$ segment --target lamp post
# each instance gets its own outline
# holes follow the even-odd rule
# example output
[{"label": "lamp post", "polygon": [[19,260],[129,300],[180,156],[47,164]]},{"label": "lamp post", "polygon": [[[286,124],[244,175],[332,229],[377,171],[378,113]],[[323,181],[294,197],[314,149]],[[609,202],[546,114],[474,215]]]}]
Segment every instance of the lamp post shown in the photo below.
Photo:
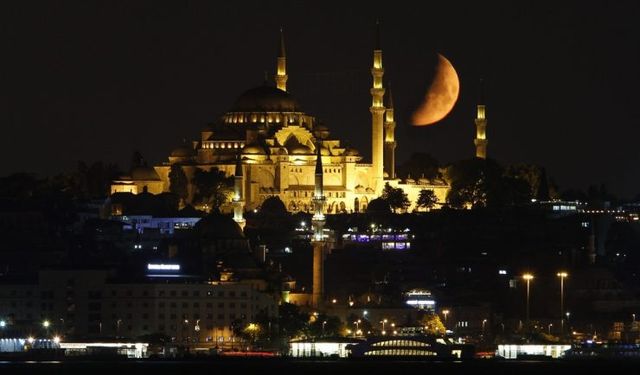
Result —
[{"label": "lamp post", "polygon": [[45,329],[47,338],[49,335],[49,328],[51,324],[49,320],[44,320],[42,323],[42,324]]},{"label": "lamp post", "polygon": [[450,312],[448,309],[444,309],[443,311],[442,309],[442,313],[444,317],[444,324],[446,330],[447,321],[447,317]]},{"label": "lamp post", "polygon": [[388,321],[387,319],[383,319],[383,320],[379,322],[382,324],[382,332],[381,330],[382,335],[385,335],[386,333],[385,329],[385,325]]},{"label": "lamp post", "polygon": [[561,337],[564,331],[564,279],[568,276],[567,272],[561,271],[563,272],[558,272],[557,275],[560,279],[560,324],[561,322],[560,329],[560,333]]},{"label": "lamp post", "polygon": [[200,342],[200,329],[201,329],[199,324],[200,320],[201,319],[197,319],[194,328],[195,333],[197,342]]},{"label": "lamp post", "polygon": [[530,282],[534,277],[531,273],[526,273],[522,276],[525,281],[526,279],[526,321],[528,326],[530,319],[530,308],[529,304],[530,290]]},{"label": "lamp post", "polygon": [[356,326],[356,330],[354,332],[354,337],[357,336],[357,335],[359,331],[359,325],[361,322],[361,321],[359,318],[358,320],[353,322]]},{"label": "lamp post", "polygon": [[485,330],[485,326],[487,322],[487,319],[483,319],[482,324],[482,332],[484,336]]},{"label": "lamp post", "polygon": [[551,327],[554,325],[551,323],[549,324],[548,325],[548,334],[551,335]]},{"label": "lamp post", "polygon": [[325,326],[327,322],[325,319],[322,323],[322,336],[325,336]]}]

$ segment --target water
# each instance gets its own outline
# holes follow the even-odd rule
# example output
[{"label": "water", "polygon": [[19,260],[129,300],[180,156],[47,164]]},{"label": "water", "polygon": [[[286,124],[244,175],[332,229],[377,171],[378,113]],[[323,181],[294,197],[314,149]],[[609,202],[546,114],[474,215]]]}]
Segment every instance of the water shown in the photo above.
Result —
[{"label": "water", "polygon": [[137,374],[147,375],[170,374],[182,375],[199,374],[232,374],[236,375],[253,374],[267,375],[274,374],[292,375],[321,374],[407,374],[475,374],[511,374],[524,375],[528,374],[547,375],[551,373],[573,374],[610,373],[614,368],[616,373],[636,373],[640,366],[639,361],[610,361],[602,360],[580,361],[508,361],[474,360],[455,362],[363,360],[294,360],[272,359],[218,359],[195,361],[50,361],[0,362],[0,374],[107,374],[114,375]]}]

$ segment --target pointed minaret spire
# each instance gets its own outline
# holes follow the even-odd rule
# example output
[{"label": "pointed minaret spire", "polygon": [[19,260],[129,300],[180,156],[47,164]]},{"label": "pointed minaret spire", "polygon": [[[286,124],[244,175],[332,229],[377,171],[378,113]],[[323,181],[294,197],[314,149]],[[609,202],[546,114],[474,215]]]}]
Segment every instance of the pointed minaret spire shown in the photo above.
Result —
[{"label": "pointed minaret spire", "polygon": [[312,220],[312,225],[314,229],[314,236],[316,240],[321,240],[323,236],[323,228],[325,220],[324,211],[325,198],[323,190],[323,172],[321,148],[322,143],[322,139],[317,139],[316,149],[316,154],[315,177],[313,202],[314,210],[314,214]]},{"label": "pointed minaret spire", "polygon": [[316,308],[320,307],[324,298],[324,255],[325,244],[324,231],[325,217],[324,212],[325,197],[323,193],[323,172],[321,146],[323,141],[318,137],[317,139],[316,152],[315,181],[313,202],[314,210],[314,214],[312,218],[312,226],[314,233],[312,240],[313,252],[313,273],[312,296],[312,305]]},{"label": "pointed minaret spire", "polygon": [[321,146],[321,141],[319,141],[316,150],[317,150],[316,155],[315,176],[314,197],[323,197],[323,169],[322,165]]},{"label": "pointed minaret spire", "polygon": [[280,46],[279,53],[278,57],[284,58],[286,57],[285,46],[284,36],[283,27],[280,27]]},{"label": "pointed minaret spire", "polygon": [[395,137],[395,131],[396,125],[394,117],[394,107],[391,87],[389,84],[389,91],[386,97],[386,105],[384,129],[384,168],[385,176],[389,179],[395,179],[395,150],[396,146]]},{"label": "pointed minaret spire", "polygon": [[487,124],[486,113],[486,108],[484,98],[484,92],[483,81],[484,80],[480,79],[479,93],[477,107],[477,113],[475,121],[476,127],[476,137],[474,141],[476,148],[476,158],[486,159],[487,155],[487,145],[488,141],[486,135],[486,128]]},{"label": "pointed minaret spire", "polygon": [[233,219],[240,227],[243,230],[245,226],[246,222],[243,216],[244,206],[243,191],[242,187],[243,181],[243,170],[241,158],[240,153],[237,156],[234,177],[234,194],[232,204],[234,208],[234,215]]},{"label": "pointed minaret spire", "polygon": [[385,92],[383,85],[383,76],[384,74],[380,36],[380,23],[377,19],[375,33],[375,44],[373,52],[373,65],[371,71],[373,82],[370,92],[372,97],[372,103],[370,110],[372,117],[372,163],[371,184],[376,194],[381,195],[384,183],[384,167],[383,163],[384,145],[384,115],[385,109],[383,104],[383,100]]},{"label": "pointed minaret spire", "polygon": [[286,86],[288,78],[286,71],[286,54],[285,49],[284,34],[282,26],[280,29],[280,44],[279,51],[277,59],[277,66],[275,79],[277,88],[283,91],[287,91]]},{"label": "pointed minaret spire", "polygon": [[[392,91],[391,84],[389,81],[387,85],[388,87],[388,94],[386,97],[385,102],[385,106],[387,110],[389,109],[393,109],[394,107]],[[393,113],[392,116],[393,118]]]},{"label": "pointed minaret spire", "polygon": [[376,19],[375,33],[374,36],[375,37],[374,44],[374,50],[382,50],[381,45],[381,39],[380,24],[380,20],[378,19]]}]

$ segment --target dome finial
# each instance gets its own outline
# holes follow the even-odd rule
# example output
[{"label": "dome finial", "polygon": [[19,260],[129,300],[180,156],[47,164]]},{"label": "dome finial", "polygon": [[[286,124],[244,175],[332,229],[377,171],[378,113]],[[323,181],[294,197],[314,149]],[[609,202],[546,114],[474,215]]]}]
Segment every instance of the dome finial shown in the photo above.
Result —
[{"label": "dome finial", "polygon": [[376,18],[375,34],[374,49],[377,50],[381,50],[381,40],[380,23],[380,19],[378,18]]},{"label": "dome finial", "polygon": [[286,57],[285,44],[283,27],[282,25],[280,28],[280,44],[279,53],[278,57],[282,57],[282,58]]}]

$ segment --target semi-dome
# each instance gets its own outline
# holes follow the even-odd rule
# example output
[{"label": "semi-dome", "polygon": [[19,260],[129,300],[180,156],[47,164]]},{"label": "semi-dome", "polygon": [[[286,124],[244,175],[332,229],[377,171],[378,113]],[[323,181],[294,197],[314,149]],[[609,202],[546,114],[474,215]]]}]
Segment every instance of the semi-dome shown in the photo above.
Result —
[{"label": "semi-dome", "polygon": [[312,151],[308,146],[300,144],[296,144],[298,145],[291,146],[289,149],[289,154],[296,155],[303,155],[312,154]]},{"label": "semi-dome", "polygon": [[230,112],[299,112],[300,110],[297,101],[291,95],[284,91],[271,86],[263,85],[249,90],[240,95],[233,106]]},{"label": "semi-dome", "polygon": [[261,146],[257,144],[250,144],[245,146],[242,150],[242,154],[263,155],[267,154],[266,153],[265,149]]}]

